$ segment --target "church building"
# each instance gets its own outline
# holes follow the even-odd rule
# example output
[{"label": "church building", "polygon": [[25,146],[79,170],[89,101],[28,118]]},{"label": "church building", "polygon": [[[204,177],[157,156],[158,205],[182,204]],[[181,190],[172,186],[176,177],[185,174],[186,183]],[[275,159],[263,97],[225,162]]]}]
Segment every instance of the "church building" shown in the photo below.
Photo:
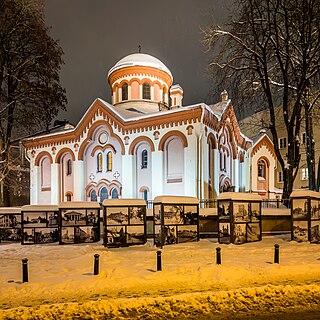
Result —
[{"label": "church building", "polygon": [[183,106],[183,88],[178,84],[173,84],[173,77],[169,69],[155,57],[140,52],[126,56],[116,63],[109,71],[107,76],[112,95],[112,104],[97,97],[75,128],[71,126],[59,132],[33,137],[23,142],[30,165],[30,204],[57,204],[63,201],[102,201],[108,198],[141,198],[151,200],[160,195],[179,195],[192,196],[202,199],[215,199],[222,191],[252,191],[252,152],[254,148],[257,169],[259,160],[257,153],[266,150],[267,155],[263,155],[264,171],[269,166],[271,178],[274,171],[273,163],[267,159],[272,153],[269,142],[265,138],[258,141],[262,145],[254,147],[254,142],[241,133],[237,121],[232,104],[224,90],[221,95],[221,101],[213,105],[199,104]]}]

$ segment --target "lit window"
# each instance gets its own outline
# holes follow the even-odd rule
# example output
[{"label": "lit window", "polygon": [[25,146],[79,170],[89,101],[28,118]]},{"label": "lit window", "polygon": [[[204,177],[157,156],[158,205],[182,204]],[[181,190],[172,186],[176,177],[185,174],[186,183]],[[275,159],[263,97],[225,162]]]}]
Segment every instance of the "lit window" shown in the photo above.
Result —
[{"label": "lit window", "polygon": [[283,137],[279,139],[279,144],[281,149],[284,148],[286,148],[287,144],[286,137]]},{"label": "lit window", "polygon": [[148,164],[148,155],[147,150],[143,150],[142,153],[142,157],[141,168],[147,168]]},{"label": "lit window", "polygon": [[308,168],[301,168],[301,180],[308,180]]},{"label": "lit window", "polygon": [[151,99],[150,89],[150,85],[148,83],[144,83],[143,86],[143,99]]},{"label": "lit window", "polygon": [[259,160],[258,165],[258,177],[263,178],[265,179],[266,177],[266,164],[263,160]]},{"label": "lit window", "polygon": [[110,150],[107,154],[107,171],[112,171],[112,153]]},{"label": "lit window", "polygon": [[66,175],[71,175],[72,173],[72,163],[71,159],[68,159],[66,165]]},{"label": "lit window", "polygon": [[97,156],[97,172],[102,172],[102,160],[103,162],[102,157],[102,153],[99,153]]},{"label": "lit window", "polygon": [[126,83],[124,83],[122,87],[122,101],[128,100],[128,84]]}]

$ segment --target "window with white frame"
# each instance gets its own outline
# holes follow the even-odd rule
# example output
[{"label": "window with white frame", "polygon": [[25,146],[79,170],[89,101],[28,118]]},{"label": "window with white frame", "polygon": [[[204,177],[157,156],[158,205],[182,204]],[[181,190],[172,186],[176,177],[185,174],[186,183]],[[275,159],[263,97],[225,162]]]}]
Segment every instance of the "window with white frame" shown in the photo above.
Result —
[{"label": "window with white frame", "polygon": [[306,168],[301,168],[301,180],[308,180],[308,168],[304,167]]},{"label": "window with white frame", "polygon": [[283,172],[281,171],[279,172],[278,173],[278,181],[279,183],[283,182]]},{"label": "window with white frame", "polygon": [[287,146],[287,141],[286,137],[283,137],[279,139],[279,145],[281,149],[284,148],[288,147]]}]

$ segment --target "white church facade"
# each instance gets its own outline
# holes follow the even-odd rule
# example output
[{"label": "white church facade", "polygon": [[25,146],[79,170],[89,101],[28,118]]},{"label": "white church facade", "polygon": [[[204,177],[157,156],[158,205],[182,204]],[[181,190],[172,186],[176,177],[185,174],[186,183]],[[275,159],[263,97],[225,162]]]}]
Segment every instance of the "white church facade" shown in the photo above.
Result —
[{"label": "white church facade", "polygon": [[[262,173],[269,182],[259,192],[272,193],[275,161],[271,143],[265,137],[255,143],[240,132],[232,104],[225,92],[221,93],[221,102],[210,106],[203,103],[183,107],[183,89],[178,85],[173,85],[173,77],[169,69],[158,59],[147,54],[137,53],[126,56],[113,66],[108,73],[108,80],[112,93],[112,104],[97,98],[76,126],[67,128],[63,131],[31,138],[23,142],[30,165],[30,204],[57,204],[63,201],[102,201],[108,198],[142,198],[151,200],[160,195],[179,195],[192,196],[202,199],[215,199],[222,191],[253,191],[263,179]],[[265,170],[261,170],[261,160],[265,161]]]}]

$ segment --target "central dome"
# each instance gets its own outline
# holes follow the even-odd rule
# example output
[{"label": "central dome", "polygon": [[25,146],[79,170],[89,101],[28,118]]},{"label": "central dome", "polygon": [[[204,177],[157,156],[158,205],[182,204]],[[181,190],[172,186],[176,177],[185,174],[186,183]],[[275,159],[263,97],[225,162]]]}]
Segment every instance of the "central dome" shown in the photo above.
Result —
[{"label": "central dome", "polygon": [[173,79],[172,75],[169,69],[158,59],[150,55],[146,54],[138,53],[134,53],[136,54],[131,54],[123,58],[119,61],[110,69],[108,73],[108,77],[115,71],[126,67],[139,66],[143,66],[152,67],[161,70],[165,72],[169,75],[171,79]]}]

